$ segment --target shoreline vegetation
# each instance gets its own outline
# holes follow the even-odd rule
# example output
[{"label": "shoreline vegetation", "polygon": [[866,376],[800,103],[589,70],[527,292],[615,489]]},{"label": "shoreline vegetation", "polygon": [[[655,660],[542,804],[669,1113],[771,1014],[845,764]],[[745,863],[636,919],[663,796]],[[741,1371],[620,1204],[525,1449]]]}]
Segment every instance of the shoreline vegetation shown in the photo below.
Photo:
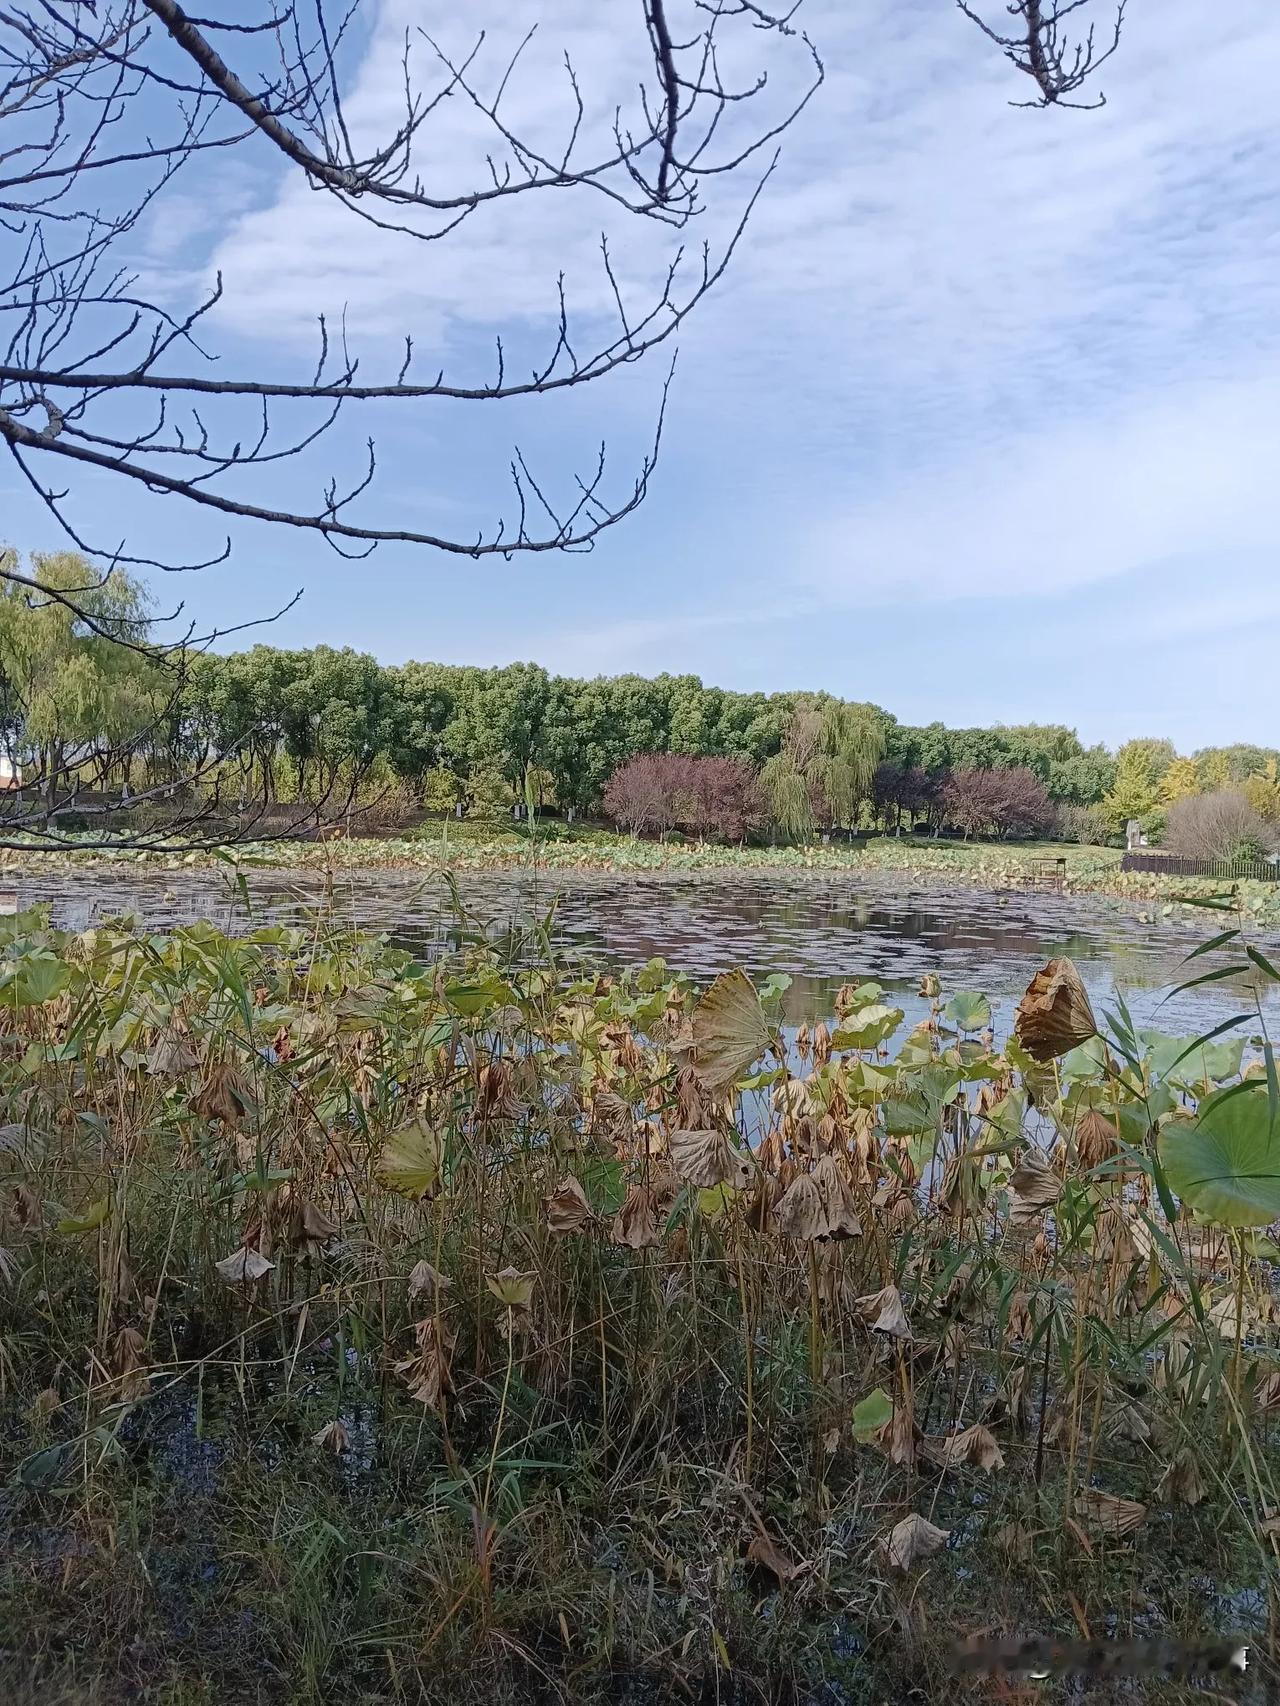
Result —
[{"label": "shoreline vegetation", "polygon": [[1198,902],[1226,899],[1255,924],[1280,927],[1280,883],[1123,872],[1120,853],[1112,848],[1053,842],[999,843],[888,836],[825,844],[744,847],[676,840],[650,841],[599,828],[577,827],[543,819],[530,834],[525,824],[443,820],[422,825],[408,834],[257,842],[195,851],[95,848],[89,838],[61,852],[9,848],[0,852],[0,873],[91,866],[164,871],[197,868],[315,871],[451,871],[526,870],[587,874],[680,878],[730,873],[836,874],[907,879],[912,886],[976,888],[992,892],[1035,891],[1040,861],[1065,860],[1064,895],[1096,895],[1190,914]]},{"label": "shoreline vegetation", "polygon": [[[780,1030],[781,980],[727,973],[700,989],[656,961],[636,973],[593,975],[548,958],[528,967],[479,942],[430,964],[331,922],[230,937],[203,923],[156,935],[123,921],[67,934],[36,907],[0,923],[0,1621],[5,1698],[73,1706],[433,1703],[800,1706],[992,1697],[986,1662],[956,1677],[956,1642],[988,1636],[1006,1669],[1092,1667],[1091,1700],[1188,1702],[1232,1680],[1222,1655],[1248,1645],[1251,1677],[1276,1685],[1280,1337],[1275,1222],[1273,1055],[1246,1062],[1241,1036],[1176,1037],[1134,1028],[1121,1002],[1103,1034],[1070,960],[1038,971],[1001,1046],[983,993],[922,979],[929,1017],[911,1030],[878,983],[846,984],[832,1023]],[[1218,944],[1254,976],[1280,976],[1240,931]],[[1088,1654],[1093,1641],[1120,1641],[1121,1680]]]}]

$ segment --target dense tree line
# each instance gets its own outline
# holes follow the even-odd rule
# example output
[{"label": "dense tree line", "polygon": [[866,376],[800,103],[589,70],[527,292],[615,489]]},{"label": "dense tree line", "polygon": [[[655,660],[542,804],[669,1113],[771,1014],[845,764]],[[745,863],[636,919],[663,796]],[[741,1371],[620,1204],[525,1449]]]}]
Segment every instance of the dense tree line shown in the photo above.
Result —
[{"label": "dense tree line", "polygon": [[1086,841],[1117,834],[1132,817],[1154,831],[1178,801],[1234,789],[1267,822],[1280,822],[1280,752],[1251,744],[1213,748],[1182,758],[1167,740],[1129,740],[1113,755],[1059,724],[959,728],[905,725],[880,706],[806,692],[740,693],[705,685],[696,675],[563,678],[529,662],[491,668],[413,662],[391,668],[349,648],[284,649],[263,644],[232,654],[198,653],[168,664],[121,643],[146,620],[146,598],[118,571],[101,584],[91,622],[57,598],[60,588],[85,584],[82,560],[66,555],[34,559],[34,578],[51,594],[45,601],[16,585],[0,595],[0,738],[11,761],[40,776],[75,773],[87,787],[146,787],[183,779],[273,801],[315,800],[356,783],[409,809],[508,814],[534,808],[583,815],[611,807],[614,820],[643,833],[675,829],[736,839],[765,829],[792,839],[839,828],[945,826],[970,834],[1065,833]]}]

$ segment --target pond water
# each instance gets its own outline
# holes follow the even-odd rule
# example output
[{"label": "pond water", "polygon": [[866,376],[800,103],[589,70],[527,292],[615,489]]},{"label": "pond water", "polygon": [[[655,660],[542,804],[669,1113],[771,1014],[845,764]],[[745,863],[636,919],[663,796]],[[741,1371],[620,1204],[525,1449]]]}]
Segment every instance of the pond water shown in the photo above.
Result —
[{"label": "pond water", "polygon": [[[1168,987],[1226,962],[1223,955],[1206,955],[1184,969],[1185,956],[1232,921],[1216,912],[1164,916],[1107,898],[912,887],[887,875],[735,873],[672,876],[510,871],[458,874],[467,913],[496,936],[527,927],[553,910],[550,938],[557,951],[610,967],[636,966],[656,956],[700,981],[739,964],[754,975],[785,971],[794,981],[784,1000],[784,1016],[793,1023],[830,1015],[835,988],[847,980],[876,979],[914,1023],[928,1006],[915,992],[923,972],[938,971],[945,989],[978,988],[991,998],[1002,1034],[1031,975],[1050,956],[1064,953],[1076,961],[1100,1012],[1122,991],[1137,1021],[1177,1033],[1200,1033],[1234,1015],[1254,1013],[1250,1029],[1257,1032],[1257,999],[1273,1035],[1280,1026],[1280,986],[1234,978],[1166,999]],[[448,885],[441,876],[377,870],[343,872],[330,893],[312,873],[256,872],[248,880],[249,907],[225,876],[209,871],[154,873],[95,864],[73,874],[34,869],[16,880],[18,903],[51,902],[55,923],[78,930],[114,913],[133,912],[156,930],[204,917],[235,933],[265,922],[299,922],[325,906],[341,920],[388,934],[395,943],[425,956],[458,942],[459,924]],[[1280,953],[1280,935],[1256,937],[1263,952]]]}]

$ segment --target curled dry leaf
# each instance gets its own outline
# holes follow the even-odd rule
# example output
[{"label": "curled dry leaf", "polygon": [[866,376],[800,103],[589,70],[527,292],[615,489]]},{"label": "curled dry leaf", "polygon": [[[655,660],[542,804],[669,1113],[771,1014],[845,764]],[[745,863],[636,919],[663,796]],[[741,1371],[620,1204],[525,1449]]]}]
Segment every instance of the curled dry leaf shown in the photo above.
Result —
[{"label": "curled dry leaf", "polygon": [[436,1269],[431,1263],[424,1259],[416,1263],[408,1276],[407,1285],[408,1299],[412,1302],[423,1300],[433,1303],[449,1289],[452,1283],[450,1278]]},{"label": "curled dry leaf", "polygon": [[1035,1148],[1027,1148],[1007,1179],[1010,1196],[1010,1222],[1016,1225],[1025,1225],[1034,1221],[1038,1215],[1058,1201],[1062,1192],[1063,1182],[1043,1152]]},{"label": "curled dry leaf", "polygon": [[881,1543],[889,1566],[901,1572],[909,1571],[918,1560],[929,1557],[947,1543],[951,1531],[939,1528],[914,1512],[895,1525]]},{"label": "curled dry leaf", "polygon": [[1110,1418],[1106,1431],[1111,1438],[1135,1444],[1144,1444],[1150,1441],[1152,1434],[1151,1427],[1139,1408],[1131,1403],[1121,1403]]},{"label": "curled dry leaf", "polygon": [[960,1368],[967,1349],[967,1336],[964,1326],[959,1322],[951,1322],[945,1330],[940,1343],[941,1356],[945,1367],[956,1373]]},{"label": "curled dry leaf", "polygon": [[1258,1411],[1265,1412],[1280,1409],[1280,1370],[1275,1370],[1261,1375],[1254,1388],[1253,1397],[1254,1408]]},{"label": "curled dry leaf", "polygon": [[762,1528],[753,1537],[747,1548],[748,1559],[768,1569],[776,1578],[780,1586],[784,1586],[800,1573],[801,1567],[789,1558],[781,1548]]},{"label": "curled dry leaf", "polygon": [[833,1155],[825,1155],[817,1164],[812,1173],[797,1175],[774,1208],[774,1223],[781,1236],[802,1241],[842,1239],[861,1235],[862,1230],[847,1183],[839,1163]]},{"label": "curled dry leaf", "polygon": [[727,1137],[719,1130],[677,1130],[670,1133],[669,1144],[672,1162],[679,1177],[686,1182],[700,1188],[710,1188],[728,1181],[736,1184],[736,1164]]},{"label": "curled dry leaf", "polygon": [[252,1094],[234,1066],[224,1061],[212,1067],[191,1103],[192,1111],[207,1121],[217,1120],[227,1126],[235,1126],[250,1113],[253,1105]]},{"label": "curled dry leaf", "polygon": [[498,1121],[517,1122],[526,1116],[528,1109],[516,1094],[511,1066],[506,1060],[493,1060],[481,1068],[477,1076],[477,1091],[474,1104],[474,1116],[477,1122]]},{"label": "curled dry leaf", "polygon": [[266,1259],[256,1248],[242,1246],[215,1265],[216,1271],[228,1284],[245,1286],[255,1283],[273,1269],[274,1263]]},{"label": "curled dry leaf", "polygon": [[336,1223],[310,1199],[298,1198],[291,1195],[288,1201],[289,1213],[289,1237],[294,1246],[311,1255],[321,1252],[337,1237],[339,1229]]},{"label": "curled dry leaf", "polygon": [[1226,1292],[1215,1300],[1206,1311],[1206,1318],[1224,1339],[1234,1343],[1238,1333],[1248,1334],[1255,1323],[1255,1315],[1250,1300],[1245,1297],[1241,1311],[1235,1292]]},{"label": "curled dry leaf", "polygon": [[1094,1232],[1094,1246],[1098,1256],[1119,1269],[1127,1268],[1139,1259],[1151,1255],[1151,1242],[1148,1230],[1137,1218],[1132,1205],[1119,1198],[1113,1198],[1102,1205],[1096,1217]]},{"label": "curled dry leaf", "polygon": [[1043,1063],[1060,1057],[1097,1034],[1097,1026],[1084,985],[1072,961],[1066,957],[1052,959],[1033,977],[1017,1009],[1014,1030],[1019,1041],[1033,1059]]},{"label": "curled dry leaf", "polygon": [[1076,1124],[1074,1132],[1077,1159],[1081,1167],[1088,1170],[1112,1159],[1120,1153],[1119,1134],[1114,1124],[1098,1111],[1090,1109],[1083,1113]]},{"label": "curled dry leaf", "polygon": [[439,1411],[445,1398],[452,1390],[450,1359],[456,1339],[444,1323],[433,1316],[418,1322],[415,1327],[415,1352],[395,1364],[395,1371],[405,1379],[411,1396],[429,1409]]},{"label": "curled dry leaf", "polygon": [[825,1022],[819,1021],[813,1032],[813,1051],[815,1062],[819,1065],[823,1065],[831,1059],[832,1045],[831,1032]]},{"label": "curled dry leaf", "polygon": [[127,1326],[118,1331],[112,1343],[111,1364],[113,1372],[120,1378],[120,1396],[127,1400],[139,1398],[147,1391],[148,1383],[146,1374],[147,1360],[145,1336],[137,1329]]},{"label": "curled dry leaf", "polygon": [[844,1172],[835,1156],[828,1154],[819,1159],[812,1176],[820,1197],[825,1228],[824,1236],[835,1239],[843,1239],[861,1236],[862,1228]]},{"label": "curled dry leaf", "polygon": [[942,1468],[952,1468],[963,1465],[979,1468],[989,1473],[1004,1468],[1004,1459],[1000,1446],[992,1433],[979,1422],[946,1437],[926,1440],[925,1453]]},{"label": "curled dry leaf", "polygon": [[593,1131],[616,1140],[630,1137],[633,1121],[633,1110],[631,1104],[615,1092],[608,1089],[599,1089],[594,1094],[591,1105],[591,1126]]},{"label": "curled dry leaf", "polygon": [[663,1217],[654,1191],[646,1185],[635,1184],[630,1187],[614,1221],[612,1235],[616,1243],[637,1250],[661,1245]]},{"label": "curled dry leaf", "polygon": [[348,1431],[340,1420],[334,1419],[319,1429],[312,1437],[312,1444],[335,1455],[339,1455],[350,1448],[350,1439]]},{"label": "curled dry leaf", "polygon": [[910,1470],[914,1469],[923,1444],[923,1436],[910,1410],[897,1404],[890,1420],[877,1430],[875,1437],[877,1443],[892,1463]]},{"label": "curled dry leaf", "polygon": [[185,1034],[175,1027],[171,1026],[161,1031],[147,1053],[146,1060],[147,1070],[154,1075],[175,1078],[181,1077],[195,1070],[199,1063],[198,1057]]},{"label": "curled dry leaf", "polygon": [[784,1193],[780,1180],[762,1174],[745,1204],[745,1218],[747,1226],[757,1234],[766,1234],[777,1229],[774,1217],[778,1205]]},{"label": "curled dry leaf", "polygon": [[798,1174],[787,1188],[773,1209],[773,1223],[779,1234],[788,1239],[809,1242],[822,1236],[825,1224],[821,1197],[811,1173]]},{"label": "curled dry leaf", "polygon": [[553,1235],[562,1236],[580,1233],[595,1223],[595,1215],[579,1181],[571,1174],[560,1181],[544,1201],[548,1229]]},{"label": "curled dry leaf", "polygon": [[676,1104],[677,1126],[687,1130],[702,1130],[708,1128],[714,1117],[713,1099],[709,1096],[701,1080],[691,1067],[684,1067],[678,1072],[676,1080]]},{"label": "curled dry leaf", "polygon": [[1189,1448],[1182,1448],[1176,1453],[1163,1474],[1157,1488],[1157,1496],[1165,1502],[1178,1503],[1194,1506],[1201,1502],[1206,1494],[1198,1460],[1195,1453]]},{"label": "curled dry leaf", "polygon": [[1146,1520],[1147,1506],[1139,1502],[1111,1494],[1099,1489],[1087,1488],[1076,1495],[1075,1512],[1081,1523],[1092,1533],[1117,1538],[1132,1534]]},{"label": "curled dry leaf", "polygon": [[704,1083],[714,1092],[727,1089],[743,1076],[773,1041],[773,1032],[766,1019],[754,986],[741,968],[719,975],[693,1011],[694,1064]]},{"label": "curled dry leaf", "polygon": [[906,1316],[900,1291],[896,1286],[891,1285],[875,1293],[857,1297],[853,1303],[854,1310],[872,1329],[909,1341],[913,1336]]}]

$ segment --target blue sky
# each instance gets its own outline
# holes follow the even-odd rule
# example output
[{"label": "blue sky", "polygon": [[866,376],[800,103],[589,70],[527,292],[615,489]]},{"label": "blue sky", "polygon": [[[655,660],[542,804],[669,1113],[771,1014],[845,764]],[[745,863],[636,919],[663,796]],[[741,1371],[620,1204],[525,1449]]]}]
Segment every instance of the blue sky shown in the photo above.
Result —
[{"label": "blue sky", "polygon": [[[1022,80],[945,0],[808,0],[802,16],[827,65],[827,82],[793,131],[731,274],[684,328],[662,462],[647,505],[586,555],[474,561],[397,548],[350,565],[305,536],[246,526],[230,563],[176,587],[201,621],[243,621],[305,586],[302,603],[264,636],[279,644],[348,643],[392,662],[414,657],[481,663],[531,658],[568,673],[687,670],[736,688],[818,687],[878,701],[909,722],[1066,721],[1091,740],[1168,733],[1184,749],[1238,738],[1280,743],[1280,591],[1274,566],[1280,527],[1280,116],[1274,98],[1280,17],[1268,0],[1135,0],[1121,50],[1099,76],[1109,102],[1102,112],[1016,111]],[[219,267],[228,291],[214,331],[223,370],[269,375],[307,367],[317,307],[341,313],[368,367],[394,365],[395,339],[414,329],[426,366],[469,378],[488,373],[495,330],[513,351],[538,347],[561,267],[583,332],[604,321],[600,198],[538,195],[481,216],[439,246],[357,231],[256,149],[191,174],[138,233],[131,259],[150,286],[179,304]],[[663,373],[662,356],[573,396],[524,406],[381,407],[354,421],[308,473],[282,472],[279,491],[311,494],[374,433],[380,474],[365,517],[468,535],[508,504],[504,474],[516,440],[554,484],[607,437],[620,486],[647,439]],[[512,97],[521,124],[556,135],[566,112],[556,64],[568,45],[600,118],[644,51],[621,0],[472,0],[463,23],[440,18],[448,47],[481,25],[506,44],[536,15],[541,28]],[[216,536],[201,518],[92,476],[72,489],[79,516],[147,553],[188,552]],[[387,0],[354,68],[348,114],[373,135],[393,112],[402,26],[423,7]],[[607,221],[624,286],[638,302],[670,252],[661,233]],[[2,470],[0,534],[29,549],[59,543]],[[461,168],[477,146],[463,119],[448,113],[431,158]],[[738,206],[724,185],[703,222],[714,239]]]}]

